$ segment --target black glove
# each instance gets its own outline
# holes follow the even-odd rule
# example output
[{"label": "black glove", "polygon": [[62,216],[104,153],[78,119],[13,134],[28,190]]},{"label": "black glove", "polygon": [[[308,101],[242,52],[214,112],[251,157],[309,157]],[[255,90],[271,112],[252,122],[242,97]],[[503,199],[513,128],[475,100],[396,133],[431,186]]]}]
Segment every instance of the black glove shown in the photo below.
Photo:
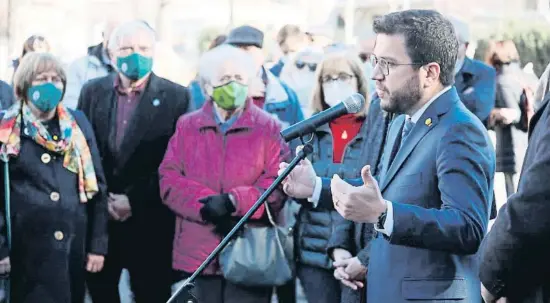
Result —
[{"label": "black glove", "polygon": [[220,195],[208,196],[208,197],[198,200],[205,205],[200,209],[200,213],[203,220],[215,224],[217,224],[223,220],[229,218],[230,216],[236,209],[228,195],[230,194],[224,194]]},{"label": "black glove", "polygon": [[230,217],[226,217],[222,219],[215,225],[214,229],[214,233],[222,237],[224,237],[228,235],[230,231],[234,228],[239,220],[238,218]]}]

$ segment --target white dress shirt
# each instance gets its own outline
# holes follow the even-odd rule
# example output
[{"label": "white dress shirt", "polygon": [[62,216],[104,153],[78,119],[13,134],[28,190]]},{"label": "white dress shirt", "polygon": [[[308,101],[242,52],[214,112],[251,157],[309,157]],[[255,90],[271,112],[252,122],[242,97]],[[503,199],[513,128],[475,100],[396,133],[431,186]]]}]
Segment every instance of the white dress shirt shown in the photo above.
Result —
[{"label": "white dress shirt", "polygon": [[[447,86],[426,103],[418,110],[411,116],[406,115],[406,118],[411,120],[415,125],[423,114],[432,103],[438,98],[452,88],[451,86]],[[378,231],[385,234],[389,237],[392,233],[394,224],[393,219],[393,210],[392,203],[386,200],[387,208],[387,213],[385,222],[384,229],[378,229],[374,223],[374,228]],[[319,201],[322,188],[322,181],[320,177],[317,177],[312,197],[307,199],[312,203],[314,207],[317,207]]]}]

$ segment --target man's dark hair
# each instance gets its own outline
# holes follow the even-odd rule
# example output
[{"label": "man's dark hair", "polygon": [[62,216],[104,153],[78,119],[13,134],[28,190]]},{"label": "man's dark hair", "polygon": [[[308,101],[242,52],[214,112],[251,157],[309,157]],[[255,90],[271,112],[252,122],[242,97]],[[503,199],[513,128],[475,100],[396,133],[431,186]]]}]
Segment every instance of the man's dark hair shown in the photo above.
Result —
[{"label": "man's dark hair", "polygon": [[392,13],[376,18],[373,23],[373,29],[376,34],[399,35],[403,35],[405,39],[405,44],[407,52],[412,62],[427,64],[431,62],[438,63],[441,71],[439,78],[442,85],[446,86],[454,84],[454,68],[456,63],[458,48],[458,42],[452,23],[441,14],[432,10],[406,10]]}]

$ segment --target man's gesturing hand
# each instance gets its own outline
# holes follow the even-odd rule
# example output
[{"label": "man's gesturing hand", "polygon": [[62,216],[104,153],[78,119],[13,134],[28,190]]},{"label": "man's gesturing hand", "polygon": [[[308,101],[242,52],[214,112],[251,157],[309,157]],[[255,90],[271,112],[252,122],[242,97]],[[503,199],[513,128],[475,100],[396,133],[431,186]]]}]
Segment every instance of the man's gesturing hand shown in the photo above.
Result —
[{"label": "man's gesturing hand", "polygon": [[[286,194],[291,197],[299,199],[304,199],[311,198],[313,194],[316,183],[316,175],[315,171],[311,162],[306,158],[299,163],[291,172],[283,182],[283,189]],[[284,162],[279,164],[279,168],[278,175],[281,175],[283,172],[290,164]],[[297,153],[301,150],[302,146],[297,147]]]},{"label": "man's gesturing hand", "polygon": [[378,221],[378,217],[385,211],[387,206],[385,200],[383,199],[377,182],[371,174],[370,170],[370,166],[366,165],[362,170],[363,186],[355,187],[347,183],[335,174],[331,182],[331,187],[334,205],[336,210],[345,218],[354,222],[375,223]]}]

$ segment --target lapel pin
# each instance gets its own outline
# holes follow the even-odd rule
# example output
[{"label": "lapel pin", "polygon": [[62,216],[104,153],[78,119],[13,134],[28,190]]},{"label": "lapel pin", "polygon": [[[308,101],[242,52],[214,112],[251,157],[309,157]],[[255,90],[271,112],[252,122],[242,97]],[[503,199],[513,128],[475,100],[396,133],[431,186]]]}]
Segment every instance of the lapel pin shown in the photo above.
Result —
[{"label": "lapel pin", "polygon": [[160,103],[159,99],[154,99],[152,103],[155,107],[159,106],[160,104]]},{"label": "lapel pin", "polygon": [[425,121],[425,125],[427,126],[431,126],[432,124],[432,119],[431,118],[427,118]]}]

